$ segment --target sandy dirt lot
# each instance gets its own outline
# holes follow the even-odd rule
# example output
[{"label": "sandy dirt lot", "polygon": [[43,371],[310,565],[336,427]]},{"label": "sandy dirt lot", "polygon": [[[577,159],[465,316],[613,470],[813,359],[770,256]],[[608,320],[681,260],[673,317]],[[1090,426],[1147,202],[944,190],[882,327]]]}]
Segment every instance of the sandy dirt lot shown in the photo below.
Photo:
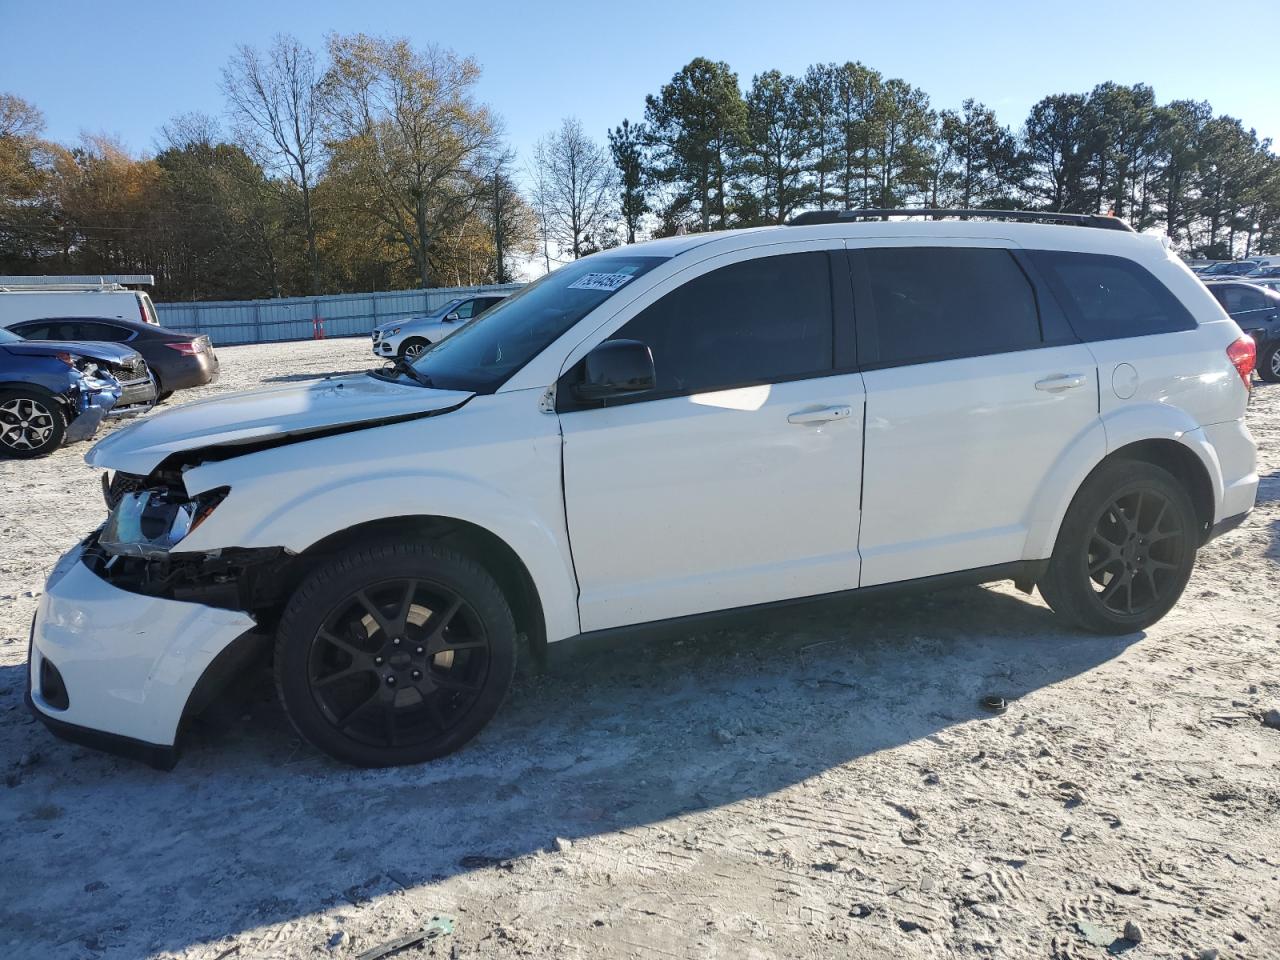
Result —
[{"label": "sandy dirt lot", "polygon": [[[54,740],[22,705],[28,628],[45,575],[59,554],[103,519],[99,480],[77,444],[39,462],[0,462],[0,824],[0,955],[7,958],[348,957],[412,932],[437,913],[457,918],[454,933],[402,956],[620,958],[925,957],[1100,957],[1110,948],[1139,957],[1280,957],[1280,732],[1260,722],[1280,696],[1280,387],[1259,386],[1248,420],[1261,446],[1262,493],[1250,521],[1206,548],[1182,604],[1148,633],[1111,639],[1065,631],[1041,602],[1004,584],[891,601],[822,603],[711,631],[573,657],[548,675],[524,674],[499,718],[462,753],[428,766],[384,771],[346,770],[299,744],[266,684],[251,681],[191,734],[180,765],[169,774]],[[368,366],[365,340],[221,349],[224,379],[202,394]],[[977,701],[990,692],[1011,700],[1005,714],[984,714]],[[1141,944],[1120,940],[1127,921],[1141,925]]]}]

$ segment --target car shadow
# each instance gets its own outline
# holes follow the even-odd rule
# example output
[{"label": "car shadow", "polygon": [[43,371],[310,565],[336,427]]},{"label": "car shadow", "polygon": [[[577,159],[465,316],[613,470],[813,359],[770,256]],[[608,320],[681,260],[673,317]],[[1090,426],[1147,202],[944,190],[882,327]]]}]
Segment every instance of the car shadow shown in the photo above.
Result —
[{"label": "car shadow", "polygon": [[[499,716],[469,748],[433,764],[387,770],[357,770],[338,765],[298,742],[267,684],[245,686],[218,705],[213,721],[193,730],[177,769],[167,774],[55,740],[19,709],[23,667],[0,670],[0,758],[40,753],[5,796],[6,859],[23,867],[0,878],[0,927],[36,954],[54,955],[56,946],[81,940],[124,955],[183,950],[404,888],[412,890],[456,874],[508,862],[545,849],[558,837],[573,840],[669,820],[687,813],[770,795],[868,755],[927,737],[946,752],[948,727],[977,722],[1008,725],[1011,733],[1027,716],[1018,699],[1109,662],[1142,636],[1100,637],[1066,631],[1046,608],[1007,592],[975,587],[895,599],[826,601],[743,617],[728,627],[579,651],[547,673],[523,672]],[[978,702],[989,693],[1010,701],[1007,713],[987,713]]]}]

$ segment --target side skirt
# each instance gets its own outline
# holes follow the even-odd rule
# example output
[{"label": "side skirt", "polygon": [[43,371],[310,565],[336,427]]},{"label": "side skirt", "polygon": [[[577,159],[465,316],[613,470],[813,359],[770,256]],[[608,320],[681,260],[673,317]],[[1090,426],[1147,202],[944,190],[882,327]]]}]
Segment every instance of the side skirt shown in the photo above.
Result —
[{"label": "side skirt", "polygon": [[696,614],[587,632],[548,645],[552,661],[573,656],[575,652],[620,646],[622,641],[650,640],[687,633],[691,628],[729,626],[738,618],[746,619],[763,612],[820,601],[843,598],[875,598],[975,585],[1012,579],[1026,593],[1044,575],[1049,563],[1048,559],[1031,561],[1018,561],[902,581]]}]

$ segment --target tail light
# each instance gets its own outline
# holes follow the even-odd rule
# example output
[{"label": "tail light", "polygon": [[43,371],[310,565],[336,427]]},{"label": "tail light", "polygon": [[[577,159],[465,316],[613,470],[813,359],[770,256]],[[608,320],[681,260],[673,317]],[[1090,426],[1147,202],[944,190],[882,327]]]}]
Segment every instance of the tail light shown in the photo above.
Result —
[{"label": "tail light", "polygon": [[1243,335],[1227,347],[1226,353],[1229,359],[1238,372],[1247,389],[1251,390],[1251,376],[1256,364],[1256,344],[1251,336]]},{"label": "tail light", "polygon": [[201,352],[200,345],[196,342],[166,342],[164,346],[186,356],[194,356]]},{"label": "tail light", "polygon": [[146,323],[150,322],[148,318],[142,298],[140,296],[136,298],[139,310],[141,322]]}]

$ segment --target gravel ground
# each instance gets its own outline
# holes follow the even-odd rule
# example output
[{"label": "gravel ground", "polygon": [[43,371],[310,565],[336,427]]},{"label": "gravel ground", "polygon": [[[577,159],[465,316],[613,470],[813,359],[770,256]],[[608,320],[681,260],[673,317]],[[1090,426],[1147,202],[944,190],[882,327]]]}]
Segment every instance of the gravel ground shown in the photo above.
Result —
[{"label": "gravel ground", "polygon": [[[298,743],[265,683],[249,682],[191,734],[180,766],[168,774],[54,740],[22,707],[27,631],[45,575],[58,555],[103,517],[99,480],[77,444],[39,462],[0,462],[0,826],[7,869],[0,875],[0,954],[7,957],[352,957],[444,913],[457,919],[453,934],[401,955],[453,957],[1095,957],[1132,947],[1132,957],[1280,957],[1280,732],[1261,721],[1280,699],[1280,387],[1262,385],[1249,414],[1265,481],[1250,521],[1207,547],[1180,606],[1146,634],[1105,639],[1064,631],[1040,601],[1002,585],[878,602],[830,602],[754,618],[733,627],[567,658],[550,675],[523,675],[499,718],[461,754],[423,767],[365,772],[340,767]],[[370,359],[363,339],[220,349],[223,379],[188,396],[364,368]],[[1005,714],[984,714],[976,704],[988,692],[1010,699]],[[1141,944],[1120,939],[1129,922],[1141,927]]]}]

